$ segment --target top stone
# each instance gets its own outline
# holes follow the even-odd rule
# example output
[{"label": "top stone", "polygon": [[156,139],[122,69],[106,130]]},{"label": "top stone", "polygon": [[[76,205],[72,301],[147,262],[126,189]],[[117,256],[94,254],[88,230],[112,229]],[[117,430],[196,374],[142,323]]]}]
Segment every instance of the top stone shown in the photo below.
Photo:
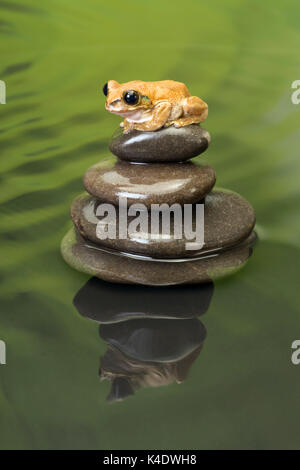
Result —
[{"label": "top stone", "polygon": [[112,153],[123,160],[142,163],[167,162],[175,162],[184,161],[194,157],[200,154],[206,150],[210,143],[210,135],[208,131],[196,124],[192,124],[187,126],[176,128],[172,126],[151,132],[139,131],[135,130],[127,134],[123,134],[121,130],[114,134],[109,147]]}]

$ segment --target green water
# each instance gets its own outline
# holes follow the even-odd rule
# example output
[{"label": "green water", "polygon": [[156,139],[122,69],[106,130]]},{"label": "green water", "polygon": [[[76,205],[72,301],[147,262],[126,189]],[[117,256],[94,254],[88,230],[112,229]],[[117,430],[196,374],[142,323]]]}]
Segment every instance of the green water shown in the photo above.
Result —
[{"label": "green water", "polygon": [[[1,449],[80,448],[88,449],[175,448],[300,448],[299,429],[300,416],[299,407],[300,367],[291,363],[291,342],[300,338],[299,259],[300,238],[299,131],[300,106],[291,104],[291,83],[300,78],[300,5],[296,0],[250,1],[235,0],[187,1],[62,0],[0,0],[0,77],[7,85],[7,104],[0,106],[1,194],[1,287],[0,339],[7,344],[7,365],[0,365],[0,445]],[[98,380],[99,357],[106,351],[106,344],[98,338],[98,325],[78,315],[72,303],[73,297],[89,277],[74,271],[62,261],[59,251],[60,241],[69,226],[69,204],[82,189],[81,178],[86,168],[107,154],[107,143],[120,120],[104,111],[104,99],[99,91],[107,80],[160,80],[169,78],[186,82],[191,92],[209,102],[210,114],[206,124],[213,138],[207,157],[216,170],[219,185],[233,189],[248,199],[256,210],[260,241],[246,268],[234,277],[217,283],[209,311],[202,319],[208,332],[203,350],[193,366],[188,379],[180,385],[144,389],[124,402],[110,405],[105,400],[110,384]]]}]

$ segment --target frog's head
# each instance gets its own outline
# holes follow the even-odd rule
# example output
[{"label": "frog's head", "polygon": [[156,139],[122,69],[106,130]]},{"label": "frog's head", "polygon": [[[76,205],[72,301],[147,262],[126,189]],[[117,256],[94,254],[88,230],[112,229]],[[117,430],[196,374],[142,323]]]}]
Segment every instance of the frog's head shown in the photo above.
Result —
[{"label": "frog's head", "polygon": [[106,102],[105,106],[108,111],[123,117],[128,117],[144,111],[152,107],[151,99],[146,94],[147,91],[145,82],[138,81],[134,81],[121,84],[113,80],[109,80],[103,87],[103,92],[106,97]]}]

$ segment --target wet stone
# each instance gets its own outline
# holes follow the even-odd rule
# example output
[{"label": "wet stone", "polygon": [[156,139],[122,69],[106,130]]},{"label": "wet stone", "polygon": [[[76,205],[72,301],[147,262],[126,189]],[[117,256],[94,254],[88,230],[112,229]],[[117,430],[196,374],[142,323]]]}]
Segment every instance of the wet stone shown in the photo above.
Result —
[{"label": "wet stone", "polygon": [[[151,235],[151,216],[148,210],[148,228],[136,232],[125,238],[119,237],[119,212],[116,206],[115,231],[115,238],[99,239],[99,224],[102,218],[97,215],[97,210],[100,203],[97,199],[87,195],[83,195],[76,198],[71,205],[71,216],[75,226],[83,237],[101,246],[109,249],[158,258],[179,258],[194,257],[205,253],[232,247],[247,238],[253,230],[255,223],[255,213],[249,202],[236,193],[225,190],[215,190],[206,196],[204,206],[204,245],[198,249],[187,250],[187,242],[192,241],[183,236],[177,239],[174,233],[174,219],[170,219],[170,233],[163,232],[161,224],[159,236],[155,239]],[[201,229],[193,218],[193,231]],[[134,216],[127,219],[129,225],[135,218]]]},{"label": "wet stone", "polygon": [[244,241],[233,248],[222,252],[213,257],[209,256],[196,259],[187,259],[181,262],[171,261],[139,260],[116,253],[106,252],[90,242],[88,243],[72,228],[63,239],[61,249],[65,261],[73,268],[109,282],[163,286],[190,283],[201,283],[221,278],[236,272],[244,266],[252,253],[252,247],[256,238],[254,232]]},{"label": "wet stone", "polygon": [[128,204],[141,202],[148,208],[153,204],[159,204],[166,203],[170,205],[174,203],[184,204],[197,202],[210,192],[214,185],[216,180],[215,171],[209,166],[191,162],[168,164],[163,163],[139,165],[120,161],[113,157],[101,161],[87,170],[84,176],[84,186],[88,193],[103,201],[118,205],[120,197],[126,197]]},{"label": "wet stone", "polygon": [[114,134],[109,147],[112,153],[123,160],[137,162],[146,162],[150,163],[157,162],[175,162],[184,161],[199,155],[205,151],[209,145],[210,141],[210,136],[209,132],[196,123],[188,126],[177,128],[173,126],[167,127],[154,132],[133,131],[125,135],[121,129]]}]

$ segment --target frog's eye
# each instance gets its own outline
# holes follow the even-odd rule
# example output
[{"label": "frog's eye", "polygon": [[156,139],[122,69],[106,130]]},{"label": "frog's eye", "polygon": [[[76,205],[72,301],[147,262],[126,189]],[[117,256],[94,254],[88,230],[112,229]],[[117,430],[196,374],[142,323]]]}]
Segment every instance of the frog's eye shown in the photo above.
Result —
[{"label": "frog's eye", "polygon": [[108,94],[108,85],[106,82],[105,85],[103,87],[103,92],[106,97]]},{"label": "frog's eye", "polygon": [[139,93],[137,91],[133,90],[128,90],[123,93],[123,98],[126,103],[130,105],[135,105],[139,103],[140,97]]}]

